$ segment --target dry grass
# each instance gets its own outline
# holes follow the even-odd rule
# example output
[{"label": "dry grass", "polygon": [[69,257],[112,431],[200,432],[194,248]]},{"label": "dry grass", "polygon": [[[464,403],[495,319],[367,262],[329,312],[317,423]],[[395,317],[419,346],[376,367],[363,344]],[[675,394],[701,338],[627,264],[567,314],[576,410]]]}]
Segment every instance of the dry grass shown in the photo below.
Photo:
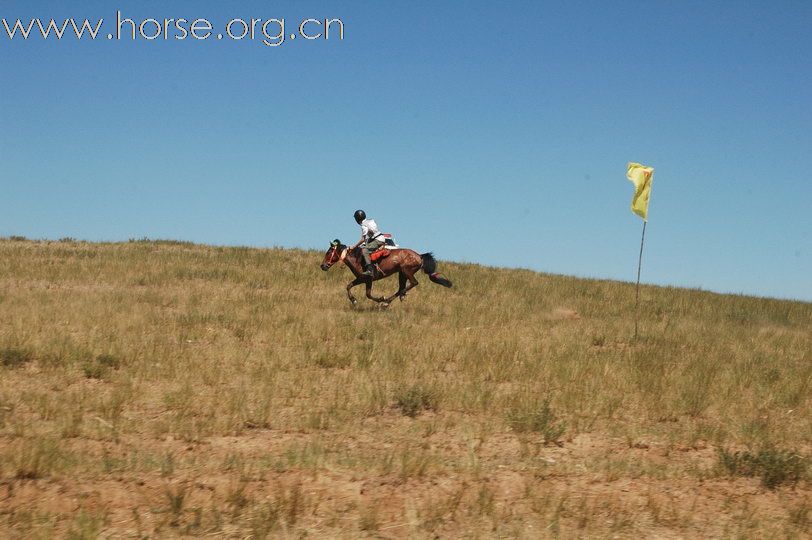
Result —
[{"label": "dry grass", "polygon": [[384,537],[802,537],[809,534],[812,415],[812,304],[720,295],[693,290],[647,287],[642,288],[642,338],[632,343],[632,285],[445,263],[441,268],[456,282],[453,290],[438,288],[424,278],[407,300],[382,311],[368,302],[353,310],[344,296],[345,270],[319,271],[320,252],[207,247],[175,242],[96,243],[0,240],[0,536],[16,538],[66,536],[73,538],[167,536],[275,537],[279,536]]}]

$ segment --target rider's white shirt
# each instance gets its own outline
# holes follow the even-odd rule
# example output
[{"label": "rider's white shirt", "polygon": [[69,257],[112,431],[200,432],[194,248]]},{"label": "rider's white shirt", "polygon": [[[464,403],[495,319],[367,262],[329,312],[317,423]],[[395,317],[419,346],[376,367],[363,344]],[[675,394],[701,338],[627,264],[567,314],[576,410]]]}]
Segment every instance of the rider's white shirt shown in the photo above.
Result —
[{"label": "rider's white shirt", "polygon": [[369,218],[362,221],[360,225],[361,225],[362,236],[365,241],[369,239],[373,239],[381,234],[377,224],[373,219]]}]

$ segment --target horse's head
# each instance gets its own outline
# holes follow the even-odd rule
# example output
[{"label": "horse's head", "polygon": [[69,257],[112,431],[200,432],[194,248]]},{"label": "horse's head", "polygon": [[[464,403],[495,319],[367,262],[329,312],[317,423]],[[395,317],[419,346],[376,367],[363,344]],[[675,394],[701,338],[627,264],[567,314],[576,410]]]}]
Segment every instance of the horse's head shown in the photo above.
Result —
[{"label": "horse's head", "polygon": [[344,246],[337,238],[331,242],[330,247],[325,254],[321,267],[322,271],[327,271],[333,265],[341,259],[341,255],[346,246]]}]

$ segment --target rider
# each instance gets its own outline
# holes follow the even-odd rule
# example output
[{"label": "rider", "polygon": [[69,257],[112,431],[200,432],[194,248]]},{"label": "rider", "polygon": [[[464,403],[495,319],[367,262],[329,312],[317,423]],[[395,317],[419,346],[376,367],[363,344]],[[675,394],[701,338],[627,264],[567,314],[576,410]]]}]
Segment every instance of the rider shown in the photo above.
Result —
[{"label": "rider", "polygon": [[354,214],[355,221],[361,226],[361,239],[353,248],[353,249],[363,244],[362,251],[362,255],[364,262],[364,270],[363,275],[373,277],[373,268],[370,254],[378,249],[385,244],[385,239],[376,222],[372,218],[367,218],[365,212],[359,209]]}]

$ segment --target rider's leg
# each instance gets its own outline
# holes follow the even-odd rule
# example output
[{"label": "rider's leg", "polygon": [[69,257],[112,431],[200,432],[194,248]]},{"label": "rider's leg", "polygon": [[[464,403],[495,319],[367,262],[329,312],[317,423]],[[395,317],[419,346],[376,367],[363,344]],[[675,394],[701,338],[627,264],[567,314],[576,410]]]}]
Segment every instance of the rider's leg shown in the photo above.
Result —
[{"label": "rider's leg", "polygon": [[365,272],[368,272],[371,268],[371,259],[370,254],[371,256],[370,250],[367,245],[363,245],[361,249]]},{"label": "rider's leg", "polygon": [[383,242],[376,240],[371,240],[362,245],[362,256],[364,260],[365,269],[364,272],[365,275],[372,276],[372,263],[370,257],[371,253],[383,246]]}]

